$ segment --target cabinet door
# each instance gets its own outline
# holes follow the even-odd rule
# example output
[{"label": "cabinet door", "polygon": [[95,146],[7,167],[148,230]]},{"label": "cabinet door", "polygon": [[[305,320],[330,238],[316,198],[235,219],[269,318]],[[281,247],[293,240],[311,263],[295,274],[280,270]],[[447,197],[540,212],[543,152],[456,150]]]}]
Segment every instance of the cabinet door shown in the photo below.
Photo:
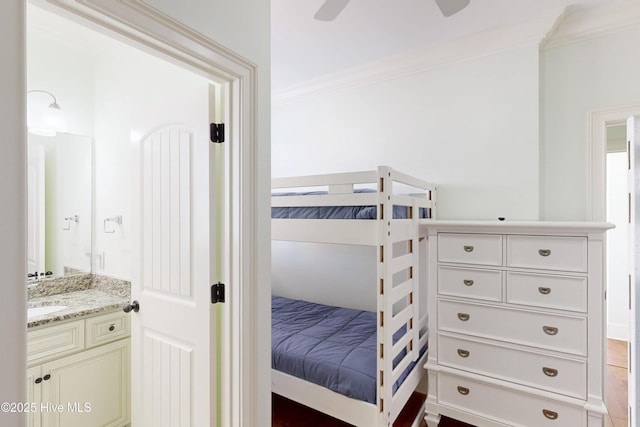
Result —
[{"label": "cabinet door", "polygon": [[42,382],[41,380],[36,383],[36,379],[41,378],[41,366],[39,365],[27,369],[27,402],[31,404],[35,405],[35,411],[30,410],[27,414],[27,423],[28,427],[41,427],[40,405],[42,397]]},{"label": "cabinet door", "polygon": [[47,387],[49,391],[50,410],[43,414],[44,426],[61,427],[73,427],[100,426],[111,427],[124,425],[129,419],[129,340],[125,339],[54,361],[42,365],[42,375],[51,374]]}]

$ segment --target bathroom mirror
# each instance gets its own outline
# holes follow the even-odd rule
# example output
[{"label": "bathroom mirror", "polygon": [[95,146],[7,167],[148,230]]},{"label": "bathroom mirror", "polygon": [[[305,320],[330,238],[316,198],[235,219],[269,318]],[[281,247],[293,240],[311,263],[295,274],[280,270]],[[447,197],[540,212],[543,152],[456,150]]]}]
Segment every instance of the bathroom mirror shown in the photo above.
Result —
[{"label": "bathroom mirror", "polygon": [[93,184],[93,140],[89,137],[59,132],[56,136],[49,137],[28,133],[27,220],[28,279],[39,278],[48,278],[87,273],[91,271]]}]

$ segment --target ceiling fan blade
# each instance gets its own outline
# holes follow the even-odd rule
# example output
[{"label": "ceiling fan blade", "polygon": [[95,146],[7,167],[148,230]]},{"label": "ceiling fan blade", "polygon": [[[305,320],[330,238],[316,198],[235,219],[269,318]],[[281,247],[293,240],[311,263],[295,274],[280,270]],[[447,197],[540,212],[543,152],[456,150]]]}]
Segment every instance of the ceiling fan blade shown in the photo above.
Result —
[{"label": "ceiling fan blade", "polygon": [[435,1],[445,18],[453,15],[459,12],[465,8],[470,4],[470,0],[435,0]]},{"label": "ceiling fan blade", "polygon": [[342,11],[346,7],[350,0],[326,0],[322,6],[319,9],[314,16],[315,20],[326,21],[333,21]]}]

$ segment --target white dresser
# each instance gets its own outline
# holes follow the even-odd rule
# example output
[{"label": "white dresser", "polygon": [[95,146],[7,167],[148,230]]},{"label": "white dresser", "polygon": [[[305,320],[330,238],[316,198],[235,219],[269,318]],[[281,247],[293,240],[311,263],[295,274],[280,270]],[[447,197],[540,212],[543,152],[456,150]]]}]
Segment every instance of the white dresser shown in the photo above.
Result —
[{"label": "white dresser", "polygon": [[492,222],[434,221],[425,224],[429,237],[429,356],[425,367],[430,375],[425,419],[429,427],[437,426],[442,415],[480,426],[554,426],[559,427],[602,426],[606,410],[603,402],[605,350],[604,232],[613,225],[602,223],[546,222]]}]

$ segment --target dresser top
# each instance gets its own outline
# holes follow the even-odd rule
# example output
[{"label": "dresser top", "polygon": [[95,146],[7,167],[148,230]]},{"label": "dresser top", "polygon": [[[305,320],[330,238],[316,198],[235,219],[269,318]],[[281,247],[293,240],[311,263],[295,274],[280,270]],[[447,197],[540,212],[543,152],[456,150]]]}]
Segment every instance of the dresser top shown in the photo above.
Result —
[{"label": "dresser top", "polygon": [[500,233],[522,233],[543,234],[547,233],[560,234],[577,234],[600,233],[615,227],[614,224],[603,222],[584,222],[562,221],[497,221],[439,220],[421,220],[421,226],[427,230],[433,232],[443,231],[456,232],[477,232]]}]

